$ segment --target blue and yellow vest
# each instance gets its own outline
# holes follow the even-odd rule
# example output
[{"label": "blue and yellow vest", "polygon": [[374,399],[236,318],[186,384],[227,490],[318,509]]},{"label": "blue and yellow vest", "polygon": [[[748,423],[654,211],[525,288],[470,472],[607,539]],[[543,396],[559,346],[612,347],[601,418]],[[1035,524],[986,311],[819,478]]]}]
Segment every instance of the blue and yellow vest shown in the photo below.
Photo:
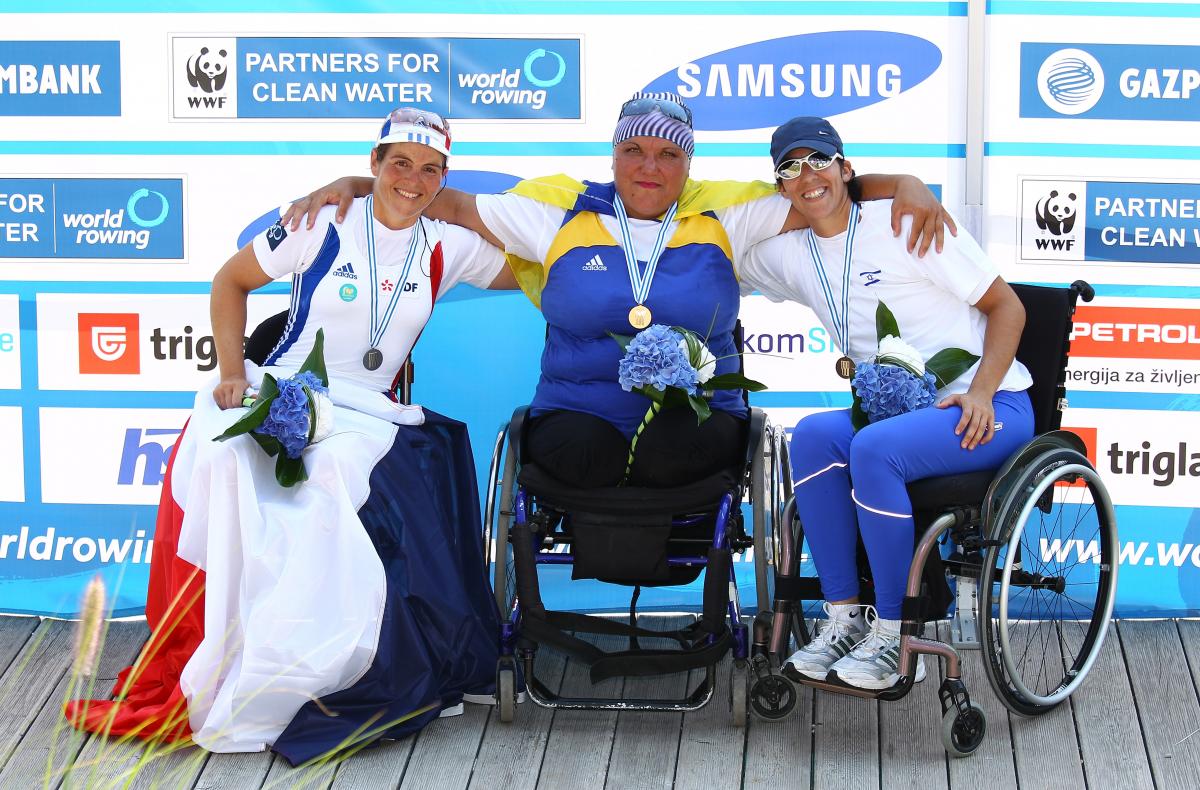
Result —
[{"label": "blue and yellow vest", "polygon": [[[551,244],[544,265],[509,256],[509,261],[523,290],[542,311],[548,326],[540,377],[532,405],[534,415],[554,410],[572,410],[600,416],[631,438],[650,404],[645,396],[622,390],[616,377],[622,350],[607,332],[628,335],[637,333],[627,320],[634,303],[624,252],[600,220],[598,214],[613,215],[614,184],[579,183],[563,176],[520,182],[510,192],[566,209],[564,220]],[[688,182],[680,198],[677,214],[678,225],[659,262],[646,305],[651,310],[654,323],[687,327],[706,338],[717,361],[717,374],[736,371],[738,363],[732,335],[739,309],[739,288],[734,272],[730,240],[714,211],[771,194],[769,185],[738,182]],[[748,413],[739,391],[717,391],[711,407],[744,417]]]}]

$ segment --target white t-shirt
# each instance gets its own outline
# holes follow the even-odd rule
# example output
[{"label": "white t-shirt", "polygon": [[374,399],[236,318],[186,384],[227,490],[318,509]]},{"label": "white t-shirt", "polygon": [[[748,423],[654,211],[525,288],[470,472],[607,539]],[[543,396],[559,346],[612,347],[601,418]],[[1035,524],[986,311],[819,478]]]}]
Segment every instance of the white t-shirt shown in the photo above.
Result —
[{"label": "white t-shirt", "polygon": [[[956,347],[981,356],[987,317],[974,306],[1000,274],[973,238],[961,231],[957,237],[947,236],[942,254],[931,248],[923,258],[907,251],[905,245],[912,217],[904,216],[902,235],[894,237],[891,228],[891,200],[880,200],[861,203],[850,274],[849,313],[849,348],[842,351],[857,362],[868,360],[877,350],[875,314],[879,301],[885,303],[895,317],[902,338],[927,360],[946,347]],[[832,337],[838,337],[833,314],[824,294],[807,241],[810,230],[790,232],[755,245],[736,263],[744,294],[756,289],[773,301],[795,300],[813,309]],[[837,312],[841,313],[846,232],[831,238],[815,237]],[[1014,360],[997,389],[1020,392],[1033,382],[1024,366]],[[941,397],[967,391],[979,363],[938,392]]]},{"label": "white t-shirt", "polygon": [[[551,243],[566,215],[566,210],[523,196],[510,194],[477,195],[476,203],[481,219],[491,232],[505,244],[505,251],[533,261],[544,262]],[[730,239],[735,260],[753,245],[779,233],[783,226],[791,204],[779,195],[771,195],[739,204],[714,212]],[[630,232],[639,260],[644,262],[655,242],[661,226],[660,221],[630,218]],[[615,216],[599,214],[599,219],[616,241],[622,238]],[[678,223],[674,221],[668,234],[673,234]]]},{"label": "white t-shirt", "polygon": [[[312,349],[317,329],[324,328],[326,370],[382,392],[390,389],[398,370],[428,320],[434,302],[460,281],[485,289],[504,268],[503,254],[471,230],[426,219],[408,228],[392,230],[373,219],[376,251],[376,324],[381,324],[388,304],[395,303],[395,309],[380,339],[372,340],[371,276],[367,248],[365,199],[357,199],[340,226],[334,220],[336,206],[323,207],[313,228],[288,231],[276,224],[254,238],[252,247],[261,268],[271,278],[293,275],[292,302],[282,350],[276,348],[268,363],[289,370],[297,370]],[[418,252],[404,282],[399,282],[414,231],[420,234]],[[383,365],[373,372],[365,369],[362,356],[374,346],[383,353]],[[440,276],[434,262],[440,256]]]}]

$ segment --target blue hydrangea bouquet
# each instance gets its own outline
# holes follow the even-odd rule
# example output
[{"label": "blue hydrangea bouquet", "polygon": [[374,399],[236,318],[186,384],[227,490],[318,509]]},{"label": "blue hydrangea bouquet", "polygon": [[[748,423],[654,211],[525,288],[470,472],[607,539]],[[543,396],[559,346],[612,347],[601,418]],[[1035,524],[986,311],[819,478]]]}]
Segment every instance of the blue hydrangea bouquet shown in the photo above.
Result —
[{"label": "blue hydrangea bouquet", "polygon": [[645,395],[650,401],[650,405],[632,440],[625,474],[628,479],[638,440],[651,419],[663,408],[690,406],[696,414],[698,425],[712,416],[708,399],[716,390],[735,389],[758,391],[766,389],[764,385],[737,372],[715,375],[717,361],[702,338],[692,331],[682,327],[653,324],[631,337],[610,333],[625,352],[618,365],[618,381],[623,389]]},{"label": "blue hydrangea bouquet", "polygon": [[872,361],[856,364],[851,384],[853,401],[850,417],[856,430],[877,421],[933,405],[937,399],[937,391],[956,379],[980,358],[960,348],[946,348],[925,361],[917,350],[902,340],[896,318],[881,300],[876,311],[878,350]]},{"label": "blue hydrangea bouquet", "polygon": [[333,406],[328,394],[328,378],[323,356],[323,330],[319,329],[312,349],[297,374],[280,380],[267,373],[256,397],[246,399],[250,410],[213,441],[224,441],[241,434],[249,434],[269,456],[276,457],[275,477],[282,487],[291,487],[307,479],[301,453],[305,448],[327,437],[332,431]]}]

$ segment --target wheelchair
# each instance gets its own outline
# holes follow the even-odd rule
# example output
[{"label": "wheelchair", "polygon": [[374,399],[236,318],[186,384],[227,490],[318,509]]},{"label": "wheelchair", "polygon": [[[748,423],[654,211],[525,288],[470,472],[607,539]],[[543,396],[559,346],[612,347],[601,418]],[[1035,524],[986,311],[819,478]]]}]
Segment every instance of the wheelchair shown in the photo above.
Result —
[{"label": "wheelchair", "polygon": [[[727,653],[733,652],[733,682],[729,702],[734,726],[745,726],[748,713],[750,633],[743,619],[733,568],[733,555],[754,549],[756,589],[760,608],[773,599],[774,577],[763,558],[772,550],[777,515],[783,511],[781,468],[773,463],[778,435],[760,409],[751,409],[746,450],[737,466],[682,487],[666,489],[627,487],[584,490],[566,487],[537,465],[528,461],[523,447],[529,411],[522,406],[498,433],[493,453],[485,507],[485,550],[494,567],[494,591],[501,614],[500,652],[495,687],[500,721],[511,722],[515,716],[519,683],[535,704],[549,708],[601,710],[694,711],[709,703],[716,688],[716,666]],[[539,646],[549,646],[589,665],[593,684],[607,678],[703,670],[703,677],[683,697],[671,699],[608,699],[558,696],[536,677],[533,663]],[[610,618],[547,610],[542,602],[537,567],[571,565],[573,578],[591,578],[633,588],[628,625]],[[690,626],[674,632],[639,628],[635,603],[642,587],[693,582],[704,573],[702,616]],[[574,634],[587,633],[629,638],[630,650],[607,652]],[[639,639],[670,640],[675,648],[642,648]],[[741,504],[747,495],[750,501],[749,526]]]},{"label": "wheelchair", "polygon": [[[959,649],[981,649],[988,681],[1007,709],[1023,716],[1040,716],[1060,704],[1083,683],[1101,650],[1115,600],[1118,562],[1116,518],[1110,498],[1078,435],[1060,429],[1073,314],[1078,297],[1090,302],[1095,292],[1085,281],[1063,288],[1013,284],[1028,316],[1016,357],[1030,370],[1034,383],[1030,390],[1035,419],[1035,437],[1010,457],[1000,470],[918,480],[908,485],[917,533],[903,608],[898,685],[878,692],[842,684],[833,672],[824,680],[812,680],[785,666],[793,641],[802,645],[811,635],[802,602],[822,600],[819,579],[800,574],[804,529],[786,478],[778,546],[771,556],[776,576],[772,609],[755,617],[751,661],[755,678],[749,694],[756,713],[767,719],[783,718],[795,703],[795,695],[781,690],[781,677],[819,690],[887,700],[900,699],[912,689],[918,653],[943,658],[946,672],[939,693],[943,714],[941,733],[946,752],[955,757],[968,756],[981,744],[987,728],[983,710],[971,699],[961,677]],[[945,617],[952,599],[955,604],[949,644],[923,637],[924,623]],[[864,555],[860,550],[861,601],[874,602]],[[779,433],[773,453],[786,468],[787,445]],[[956,582],[953,595],[947,577]]]}]

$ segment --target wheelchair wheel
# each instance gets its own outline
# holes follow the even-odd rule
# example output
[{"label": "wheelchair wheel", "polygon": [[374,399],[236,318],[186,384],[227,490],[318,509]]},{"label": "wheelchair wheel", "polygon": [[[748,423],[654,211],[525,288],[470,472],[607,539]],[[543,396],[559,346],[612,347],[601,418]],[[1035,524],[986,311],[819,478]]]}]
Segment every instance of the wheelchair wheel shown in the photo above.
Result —
[{"label": "wheelchair wheel", "polygon": [[733,664],[730,693],[730,704],[733,727],[744,727],[747,722],[749,687],[750,683],[749,678],[750,674],[748,662],[744,659],[735,659]]},{"label": "wheelchair wheel", "polygon": [[494,472],[490,487],[500,486],[499,508],[492,523],[491,541],[493,568],[493,589],[501,616],[506,622],[511,615],[516,594],[515,571],[512,548],[509,539],[509,531],[514,519],[512,514],[516,483],[516,455],[509,436],[505,441],[501,476],[497,479]]},{"label": "wheelchair wheel", "polygon": [[1118,553],[1116,522],[1111,500],[1101,480],[1085,457],[1073,449],[1057,448],[1040,454],[1022,469],[1015,469],[1013,487],[987,527],[988,536],[999,543],[988,548],[979,585],[978,629],[989,681],[1004,704],[1015,713],[1030,716],[1046,713],[1071,695],[1085,679],[1103,644],[1115,600]]},{"label": "wheelchair wheel", "polygon": [[[798,522],[793,516],[791,471],[786,436],[782,428],[772,428],[764,432],[764,446],[752,465],[751,496],[754,521],[754,555],[758,612],[771,612],[775,602],[775,576],[782,568],[782,543],[779,537],[783,529],[792,529],[795,536]],[[802,613],[791,622],[789,641],[781,661],[795,648],[809,641],[808,633]],[[796,537],[797,547],[802,540],[802,535]]]},{"label": "wheelchair wheel", "polygon": [[942,722],[942,739],[945,750],[952,757],[959,758],[968,756],[978,749],[986,733],[986,717],[981,707],[972,701],[964,712],[953,706],[945,712]]},{"label": "wheelchair wheel", "polygon": [[786,718],[794,709],[798,699],[795,687],[787,678],[776,674],[768,674],[755,680],[749,691],[749,702],[755,714],[766,721],[777,721]]},{"label": "wheelchair wheel", "polygon": [[501,659],[497,666],[496,689],[496,695],[499,720],[504,723],[509,723],[514,720],[517,701],[515,669],[511,660],[507,661]]}]

